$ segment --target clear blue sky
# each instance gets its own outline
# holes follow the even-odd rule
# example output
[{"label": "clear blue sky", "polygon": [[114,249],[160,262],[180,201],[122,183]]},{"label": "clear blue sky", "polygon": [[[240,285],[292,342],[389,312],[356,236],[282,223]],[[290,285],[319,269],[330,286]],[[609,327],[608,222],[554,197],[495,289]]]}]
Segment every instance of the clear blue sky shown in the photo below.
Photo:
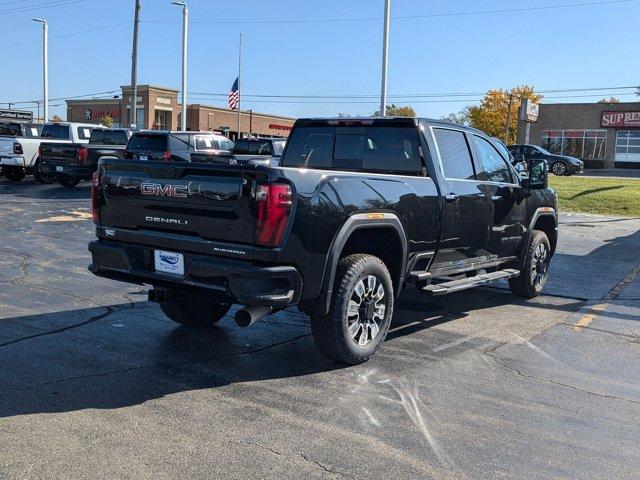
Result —
[{"label": "clear blue sky", "polygon": [[[392,19],[388,86],[390,94],[471,93],[529,83],[542,90],[635,85],[640,84],[640,1],[530,11],[410,18],[403,17],[564,5],[593,2],[598,0],[392,0]],[[378,95],[380,88],[381,43],[383,0],[189,0],[191,18],[189,64],[189,91],[196,92],[227,93],[237,73],[237,34],[244,33],[243,88],[245,94],[290,95]],[[134,0],[0,0],[0,102],[41,99],[41,26],[31,21],[32,17],[47,17],[50,27],[50,98],[116,90],[129,83],[133,8]],[[138,82],[180,88],[181,10],[166,0],[143,0]],[[371,103],[336,103],[354,100],[297,99],[250,101],[246,97],[242,108],[297,117],[344,114],[372,114],[378,102],[376,98],[358,100]],[[390,98],[397,103],[412,105],[420,115],[436,117],[459,110],[479,97],[475,96],[453,102],[430,103]],[[192,94],[190,101],[224,106],[226,99]],[[304,23],[258,23],[291,20],[330,20],[335,19],[365,19],[356,21]],[[601,96],[613,94],[626,101],[639,100],[628,91],[602,92]],[[51,112],[65,116],[64,102],[54,100]],[[597,98],[550,99],[546,101],[594,102]],[[129,23],[76,35],[68,35],[120,23]],[[548,98],[578,94],[547,94]],[[249,22],[245,23],[195,23],[206,22]],[[14,11],[33,7],[31,11]]]}]

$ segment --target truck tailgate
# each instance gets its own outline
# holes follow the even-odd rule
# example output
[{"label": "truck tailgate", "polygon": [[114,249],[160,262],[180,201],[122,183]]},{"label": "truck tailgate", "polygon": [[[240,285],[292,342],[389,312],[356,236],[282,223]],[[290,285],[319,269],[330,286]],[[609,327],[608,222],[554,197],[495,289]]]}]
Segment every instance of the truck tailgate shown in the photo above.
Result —
[{"label": "truck tailgate", "polygon": [[55,163],[70,164],[74,165],[78,163],[77,154],[78,147],[83,146],[78,144],[70,143],[50,143],[42,142],[40,146],[41,148],[41,156],[42,160],[47,160],[52,161]]},{"label": "truck tailgate", "polygon": [[14,151],[13,147],[16,137],[0,136],[0,157],[5,156],[13,156]]},{"label": "truck tailgate", "polygon": [[180,234],[208,241],[247,244],[254,244],[254,215],[251,199],[252,181],[250,172],[243,172],[239,167],[174,163],[106,160],[101,170],[104,201],[100,211],[102,227],[113,227],[130,230],[164,232],[175,235]]}]

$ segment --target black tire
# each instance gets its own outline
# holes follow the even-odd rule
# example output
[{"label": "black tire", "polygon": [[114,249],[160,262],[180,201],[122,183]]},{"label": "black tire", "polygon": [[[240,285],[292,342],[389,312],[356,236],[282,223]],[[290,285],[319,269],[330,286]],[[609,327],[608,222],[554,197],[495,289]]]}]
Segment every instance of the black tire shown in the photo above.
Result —
[{"label": "black tire", "polygon": [[[551,254],[550,244],[547,235],[543,232],[535,229],[526,253],[525,266],[518,277],[510,278],[509,283],[510,288],[513,293],[518,296],[529,299],[536,297],[541,293],[548,279]],[[539,258],[543,251],[544,253],[544,259]]]},{"label": "black tire", "polygon": [[37,159],[34,165],[33,170],[33,176],[36,181],[42,184],[46,184],[51,183],[55,180],[55,176],[41,172],[40,168],[41,162],[40,164],[40,159]]},{"label": "black tire", "polygon": [[[314,339],[320,351],[328,358],[349,364],[358,364],[366,361],[373,356],[386,337],[391,321],[393,313],[394,295],[391,277],[385,264],[377,257],[366,254],[354,254],[341,259],[338,263],[329,313],[323,316],[311,316],[311,326]],[[349,306],[352,299],[357,306],[357,314],[349,315]],[[360,295],[356,289],[361,282],[365,290]],[[371,286],[369,277],[374,277],[375,283]],[[381,298],[379,285],[383,288]],[[353,299],[360,299],[360,303]],[[379,308],[384,304],[384,309]]]},{"label": "black tire", "polygon": [[73,188],[78,185],[80,181],[79,177],[70,176],[66,175],[62,175],[58,180],[58,183],[62,186],[66,188]]},{"label": "black tire", "polygon": [[557,176],[561,176],[566,175],[567,171],[567,166],[562,162],[558,161],[554,163],[553,164],[551,168],[552,173]]},{"label": "black tire", "polygon": [[9,180],[15,182],[19,182],[26,177],[26,173],[24,167],[4,166],[3,169],[5,177]]},{"label": "black tire", "polygon": [[226,315],[232,305],[228,303],[212,303],[198,302],[185,298],[180,298],[159,302],[160,307],[165,315],[170,319],[175,322],[183,325],[200,327],[205,326],[211,326],[218,322]]}]

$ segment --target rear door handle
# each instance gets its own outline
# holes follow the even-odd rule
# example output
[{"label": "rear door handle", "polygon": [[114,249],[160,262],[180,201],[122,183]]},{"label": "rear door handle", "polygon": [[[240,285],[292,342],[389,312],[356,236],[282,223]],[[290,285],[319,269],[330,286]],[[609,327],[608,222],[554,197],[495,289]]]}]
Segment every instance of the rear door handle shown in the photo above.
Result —
[{"label": "rear door handle", "polygon": [[457,201],[459,197],[457,194],[451,193],[452,194],[445,195],[445,201],[449,203],[451,203]]}]

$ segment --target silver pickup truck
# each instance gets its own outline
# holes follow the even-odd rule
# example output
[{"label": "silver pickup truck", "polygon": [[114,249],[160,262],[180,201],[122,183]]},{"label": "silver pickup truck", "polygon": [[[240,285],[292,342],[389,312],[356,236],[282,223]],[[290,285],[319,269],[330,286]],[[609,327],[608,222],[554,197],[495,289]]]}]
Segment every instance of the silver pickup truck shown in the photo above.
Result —
[{"label": "silver pickup truck", "polygon": [[97,125],[64,122],[44,123],[39,136],[0,136],[0,165],[6,178],[16,182],[23,180],[27,174],[32,174],[36,180],[42,183],[46,183],[50,180],[40,172],[40,159],[39,148],[42,143],[88,143],[92,131]]}]

